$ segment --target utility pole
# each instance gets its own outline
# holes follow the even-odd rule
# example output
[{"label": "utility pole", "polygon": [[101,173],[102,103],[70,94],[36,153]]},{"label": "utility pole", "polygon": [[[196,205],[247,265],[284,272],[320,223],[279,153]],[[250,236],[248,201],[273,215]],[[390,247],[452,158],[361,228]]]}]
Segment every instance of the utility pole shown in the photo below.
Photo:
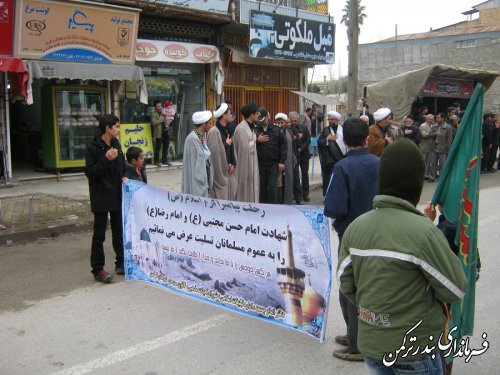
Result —
[{"label": "utility pole", "polygon": [[348,35],[349,44],[348,63],[348,113],[350,113],[354,116],[357,110],[358,94],[357,90],[358,82],[358,50],[359,28],[358,16],[359,4],[359,0],[350,0],[349,4],[350,6],[349,12]]}]

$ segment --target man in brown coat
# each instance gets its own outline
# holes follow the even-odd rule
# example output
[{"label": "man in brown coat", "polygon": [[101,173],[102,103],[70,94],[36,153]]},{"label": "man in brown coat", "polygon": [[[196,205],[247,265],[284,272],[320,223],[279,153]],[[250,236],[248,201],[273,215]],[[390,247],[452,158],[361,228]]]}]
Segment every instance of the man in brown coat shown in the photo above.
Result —
[{"label": "man in brown coat", "polygon": [[385,147],[393,142],[393,137],[388,132],[388,126],[390,125],[389,118],[391,114],[391,110],[388,108],[379,108],[373,115],[376,123],[369,127],[368,146],[369,153],[379,156],[381,155]]}]

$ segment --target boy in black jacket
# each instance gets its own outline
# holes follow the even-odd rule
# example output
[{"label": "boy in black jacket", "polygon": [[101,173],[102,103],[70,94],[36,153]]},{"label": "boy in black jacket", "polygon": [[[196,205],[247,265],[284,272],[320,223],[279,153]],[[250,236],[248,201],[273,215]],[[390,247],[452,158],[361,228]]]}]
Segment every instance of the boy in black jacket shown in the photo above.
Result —
[{"label": "boy in black jacket", "polygon": [[137,180],[147,184],[147,179],[146,170],[144,166],[144,154],[142,149],[138,147],[132,146],[126,151],[126,158],[127,160],[125,173],[124,177],[133,180]]},{"label": "boy in black jacket", "polygon": [[125,170],[125,162],[121,146],[117,138],[120,132],[120,125],[118,117],[106,113],[99,121],[100,136],[96,136],[86,150],[86,164],[85,173],[88,178],[91,204],[91,209],[94,214],[94,231],[91,248],[91,265],[95,280],[104,283],[110,283],[114,277],[104,269],[105,259],[103,246],[108,220],[108,212],[110,217],[112,233],[112,244],[116,254],[115,269],[116,274],[124,274],[123,238],[122,227],[122,180]]}]

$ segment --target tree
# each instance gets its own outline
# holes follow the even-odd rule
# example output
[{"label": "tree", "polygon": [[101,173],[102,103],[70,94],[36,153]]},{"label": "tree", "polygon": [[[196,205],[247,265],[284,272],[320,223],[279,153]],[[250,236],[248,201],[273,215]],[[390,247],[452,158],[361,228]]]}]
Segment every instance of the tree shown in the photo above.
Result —
[{"label": "tree", "polygon": [[321,92],[321,88],[316,84],[314,83],[312,83],[308,85],[308,92],[315,93],[319,93]]},{"label": "tree", "polygon": [[[346,3],[342,11],[343,13],[341,20],[341,23],[346,25],[346,27],[349,27],[349,17],[351,2],[350,0],[346,0]],[[358,0],[358,28],[362,25],[365,18],[366,18],[366,14],[364,13],[365,9],[365,6],[362,6],[360,2]]]},{"label": "tree", "polygon": [[348,104],[347,108],[349,113],[354,114],[356,110],[358,98],[357,90],[358,82],[358,43],[360,27],[363,23],[366,14],[364,13],[365,7],[360,5],[360,0],[346,0],[346,4],[343,9],[343,15],[341,21],[343,23],[347,26],[347,31],[349,46],[348,77]]}]

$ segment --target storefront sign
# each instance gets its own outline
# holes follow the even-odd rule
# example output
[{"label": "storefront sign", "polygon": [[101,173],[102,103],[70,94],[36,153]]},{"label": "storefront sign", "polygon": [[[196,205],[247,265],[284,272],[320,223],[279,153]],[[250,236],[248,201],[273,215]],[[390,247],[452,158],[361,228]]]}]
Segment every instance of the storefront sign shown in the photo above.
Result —
[{"label": "storefront sign", "polygon": [[139,14],[137,10],[114,6],[89,5],[88,3],[51,1],[45,0],[18,0],[16,11],[15,46],[15,55],[22,58],[33,59],[96,63],[134,64],[135,41],[137,34]]},{"label": "storefront sign", "polygon": [[471,97],[473,90],[473,82],[468,80],[458,80],[436,77],[429,77],[422,90],[421,91],[421,95],[428,96],[455,97],[467,98]]},{"label": "storefront sign", "polygon": [[136,45],[136,52],[135,56],[137,61],[179,62],[188,63],[209,63],[218,62],[220,58],[219,52],[217,47],[209,45],[175,42],[138,39]]},{"label": "storefront sign", "polygon": [[13,51],[12,41],[13,39],[13,29],[14,21],[13,23],[14,11],[14,0],[0,0],[0,55],[11,56]]},{"label": "storefront sign", "polygon": [[148,0],[153,3],[158,4],[170,5],[187,9],[191,9],[204,11],[212,13],[224,14],[228,14],[229,0],[209,0],[211,1],[203,0]]},{"label": "storefront sign", "polygon": [[144,153],[146,159],[153,158],[153,143],[152,138],[151,127],[150,123],[128,124],[120,123],[120,142],[122,147],[125,154],[129,147],[133,146],[141,148]]},{"label": "storefront sign", "polygon": [[142,280],[208,303],[305,333],[322,342],[326,329],[332,274],[329,221],[324,217],[322,206],[290,206],[226,201],[183,194],[129,180],[123,186],[123,215],[126,280]]},{"label": "storefront sign", "polygon": [[252,10],[251,12],[249,53],[251,57],[274,59],[280,59],[306,61],[325,64],[334,62],[334,25],[329,23],[325,23],[298,18]]}]

